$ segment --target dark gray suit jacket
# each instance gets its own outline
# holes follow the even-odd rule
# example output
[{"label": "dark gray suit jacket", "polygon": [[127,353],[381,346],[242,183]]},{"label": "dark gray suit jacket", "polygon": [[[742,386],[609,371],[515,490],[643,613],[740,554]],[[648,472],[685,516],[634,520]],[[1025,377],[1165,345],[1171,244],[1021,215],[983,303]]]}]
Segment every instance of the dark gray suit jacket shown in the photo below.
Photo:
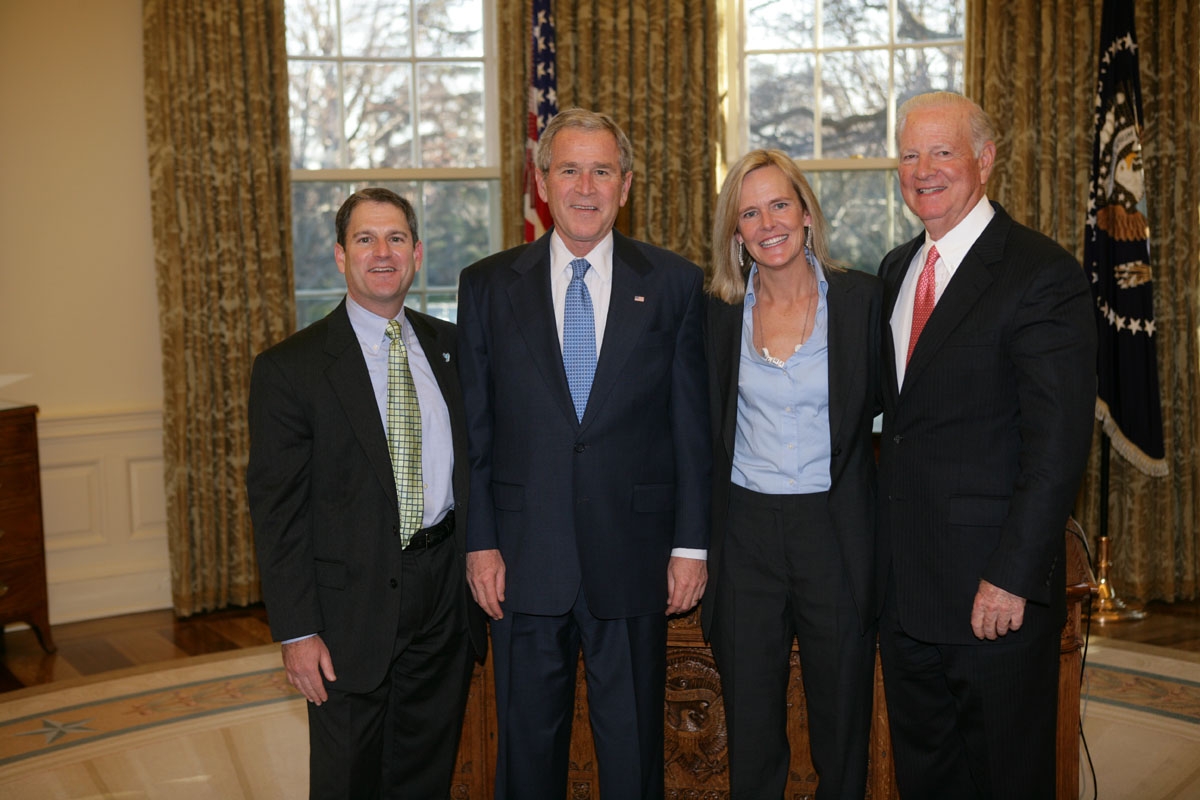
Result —
[{"label": "dark gray suit jacket", "polygon": [[[319,632],[331,654],[341,691],[366,692],[381,684],[388,668],[399,621],[401,548],[395,486],[385,432],[361,348],[343,302],[328,316],[258,355],[253,366],[249,404],[250,456],[246,479],[262,585],[273,637],[280,641]],[[454,542],[465,574],[465,526],[468,480],[463,404],[456,369],[455,326],[407,308],[405,312],[428,359],[449,410],[455,451],[453,485],[458,523]],[[464,581],[463,597],[473,643],[480,658],[487,648],[483,613],[470,597]]]},{"label": "dark gray suit jacket", "polygon": [[[864,272],[826,270],[829,329],[828,362],[831,457],[830,509],[837,534],[846,576],[854,597],[861,628],[865,631],[878,615],[880,600],[875,589],[875,459],[871,430],[879,399],[881,282]],[[713,447],[713,527],[708,561],[709,577],[702,609],[702,622],[706,636],[711,627],[727,523],[737,415],[738,385],[743,323],[743,304],[732,305],[710,296],[708,306],[706,345],[710,367],[711,430]]]},{"label": "dark gray suit jacket", "polygon": [[459,294],[460,373],[468,418],[472,502],[467,522],[469,550],[500,549],[506,568],[506,611],[554,616],[570,611],[582,585],[591,614],[604,619],[664,613],[667,600],[667,566],[672,548],[707,548],[710,468],[706,374],[702,337],[704,299],[702,270],[678,255],[614,233],[611,300],[591,394],[582,422],[578,422],[567,384],[551,295],[549,234],[533,243],[496,254],[462,271]]},{"label": "dark gray suit jacket", "polygon": [[880,589],[892,574],[900,622],[908,636],[932,643],[981,644],[969,627],[973,600],[981,578],[1028,600],[1022,630],[998,640],[1012,642],[1061,628],[1065,613],[1064,530],[1082,475],[1092,434],[1095,394],[1096,332],[1087,280],[1074,257],[1049,238],[1017,223],[995,203],[996,214],[963,261],[932,312],[908,364],[903,386],[898,385],[890,320],[902,280],[924,239],[923,235],[890,252],[879,270],[885,285],[883,313],[883,385],[884,419],[880,461]]}]

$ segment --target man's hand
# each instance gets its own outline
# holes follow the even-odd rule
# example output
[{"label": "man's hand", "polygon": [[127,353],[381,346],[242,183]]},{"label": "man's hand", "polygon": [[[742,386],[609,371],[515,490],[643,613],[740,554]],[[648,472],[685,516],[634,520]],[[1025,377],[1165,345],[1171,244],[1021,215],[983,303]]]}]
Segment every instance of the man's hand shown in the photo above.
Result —
[{"label": "man's hand", "polygon": [[976,638],[993,640],[1021,627],[1026,603],[1024,598],[1006,591],[982,579],[974,600],[971,618],[971,625]]},{"label": "man's hand", "polygon": [[329,652],[321,637],[317,635],[282,645],[283,662],[289,683],[303,694],[307,700],[319,706],[328,699],[322,676],[330,682],[337,681]]},{"label": "man's hand", "polygon": [[680,557],[671,557],[668,566],[668,603],[665,614],[670,615],[687,612],[696,606],[702,597],[707,581],[707,569],[706,560]]},{"label": "man's hand", "polygon": [[505,598],[505,564],[498,549],[467,552],[466,569],[467,581],[475,601],[491,619],[498,620],[504,618],[501,604]]}]

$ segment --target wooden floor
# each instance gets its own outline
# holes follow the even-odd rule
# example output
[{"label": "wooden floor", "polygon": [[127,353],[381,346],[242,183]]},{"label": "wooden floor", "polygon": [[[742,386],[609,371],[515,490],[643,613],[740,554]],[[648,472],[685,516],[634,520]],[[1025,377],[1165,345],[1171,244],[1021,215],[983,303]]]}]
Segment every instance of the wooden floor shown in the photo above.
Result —
[{"label": "wooden floor", "polygon": [[[53,626],[53,637],[59,649],[53,655],[43,652],[32,630],[13,630],[3,635],[3,645],[0,649],[0,692],[106,672],[112,670],[267,644],[272,641],[261,605],[198,615],[179,621],[169,609]],[[1092,635],[1200,653],[1200,602],[1170,604],[1152,603],[1147,607],[1148,615],[1143,621],[1090,626]]]}]

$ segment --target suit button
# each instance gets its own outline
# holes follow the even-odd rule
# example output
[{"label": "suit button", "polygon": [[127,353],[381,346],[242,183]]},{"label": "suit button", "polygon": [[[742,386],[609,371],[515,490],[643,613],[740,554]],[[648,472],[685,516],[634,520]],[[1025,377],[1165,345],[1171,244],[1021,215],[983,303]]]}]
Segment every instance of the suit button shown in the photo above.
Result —
[{"label": "suit button", "polygon": [[392,532],[393,536],[398,536],[398,527],[394,525],[392,528]]},{"label": "suit button", "polygon": [[394,589],[398,587],[398,581],[394,578],[390,579],[389,580],[389,586]]},{"label": "suit button", "polygon": [[836,457],[840,456],[841,452],[841,448],[839,446],[838,448],[834,448],[831,453],[831,457]]},{"label": "suit button", "polygon": [[893,438],[893,442],[896,444],[900,444],[903,438],[902,436],[897,434]]},{"label": "suit button", "polygon": [[587,446],[581,443],[576,443],[574,446],[574,453],[583,453]]}]

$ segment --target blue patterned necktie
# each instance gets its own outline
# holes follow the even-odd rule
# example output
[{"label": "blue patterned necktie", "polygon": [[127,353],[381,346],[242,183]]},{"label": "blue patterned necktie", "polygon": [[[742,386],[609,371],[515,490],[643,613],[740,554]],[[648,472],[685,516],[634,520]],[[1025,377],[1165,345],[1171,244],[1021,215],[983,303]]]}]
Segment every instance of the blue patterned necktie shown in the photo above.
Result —
[{"label": "blue patterned necktie", "polygon": [[400,322],[393,320],[387,324],[386,334],[391,341],[388,360],[387,434],[395,481],[400,518],[400,540],[402,546],[407,546],[413,535],[421,527],[423,511],[422,447],[420,407],[402,336]]},{"label": "blue patterned necktie", "polygon": [[584,281],[584,276],[591,265],[586,259],[578,258],[569,262],[574,274],[567,288],[564,309],[563,360],[568,384],[577,415],[577,421],[582,421],[594,376],[597,360],[594,315],[590,294]]}]

